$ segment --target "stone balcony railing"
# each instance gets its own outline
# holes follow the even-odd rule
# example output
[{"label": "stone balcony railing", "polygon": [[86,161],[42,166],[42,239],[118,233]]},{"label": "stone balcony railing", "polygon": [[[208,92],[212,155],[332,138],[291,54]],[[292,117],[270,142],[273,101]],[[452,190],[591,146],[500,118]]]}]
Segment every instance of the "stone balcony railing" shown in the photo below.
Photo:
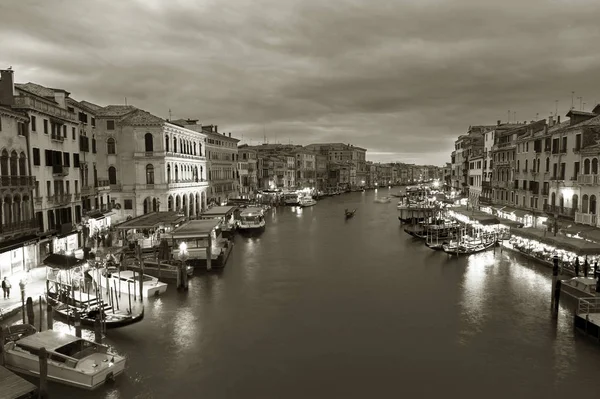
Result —
[{"label": "stone balcony railing", "polygon": [[596,226],[597,222],[597,215],[593,214],[577,212],[575,214],[575,222],[577,223],[584,224],[592,226]]},{"label": "stone balcony railing", "polygon": [[35,109],[59,118],[65,119],[71,121],[76,121],[76,117],[74,113],[70,113],[65,109],[60,108],[59,106],[51,105],[47,103],[42,100],[35,99],[30,97],[22,96],[17,96],[14,98],[16,107],[22,107]]},{"label": "stone balcony railing", "polygon": [[16,222],[12,222],[0,224],[0,235],[15,234],[38,229],[37,219],[30,219]]},{"label": "stone balcony railing", "polygon": [[581,174],[577,176],[577,183],[581,185],[594,185],[598,184],[599,180],[598,175],[594,174]]},{"label": "stone balcony railing", "polygon": [[29,176],[0,176],[0,188],[4,187],[11,188],[21,188],[30,189],[35,186],[35,177]]},{"label": "stone balcony railing", "polygon": [[565,217],[570,218],[574,218],[577,210],[576,208],[570,208],[562,206],[546,204],[544,206],[544,211],[549,214],[556,214],[556,215]]}]

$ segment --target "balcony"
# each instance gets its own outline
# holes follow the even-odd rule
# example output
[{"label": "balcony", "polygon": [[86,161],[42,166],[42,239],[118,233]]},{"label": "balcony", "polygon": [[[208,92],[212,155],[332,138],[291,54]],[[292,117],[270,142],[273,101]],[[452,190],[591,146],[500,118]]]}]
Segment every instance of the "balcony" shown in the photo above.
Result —
[{"label": "balcony", "polygon": [[17,188],[32,189],[35,185],[35,177],[31,176],[0,176],[0,188]]},{"label": "balcony", "polygon": [[541,192],[543,196],[548,196],[549,194],[549,188],[542,188]]},{"label": "balcony", "polygon": [[570,218],[574,218],[577,209],[575,208],[571,208],[563,207],[555,205],[545,204],[544,207],[544,211],[547,213],[565,217]]},{"label": "balcony", "polygon": [[52,168],[53,177],[63,177],[68,175],[69,173],[69,168],[62,165],[53,165]]},{"label": "balcony", "polygon": [[66,194],[62,193],[64,194],[58,194],[54,196],[54,204],[57,205],[67,205],[71,203],[72,195],[73,194]]},{"label": "balcony", "polygon": [[[177,152],[159,152],[161,153],[154,152],[154,156],[169,157],[183,159],[191,160],[206,161],[206,157],[203,155],[199,155],[185,154]],[[146,154],[144,153],[135,153],[135,157],[138,154]],[[229,161],[227,160],[221,160],[219,161],[225,162]],[[158,154],[160,155],[155,155]]]},{"label": "balcony", "polygon": [[508,189],[509,185],[510,182],[504,181],[495,181],[497,182],[493,182],[493,187],[503,189]]},{"label": "balcony", "polygon": [[60,134],[52,134],[51,136],[51,140],[55,142],[63,143],[64,141],[64,137]]},{"label": "balcony", "polygon": [[34,200],[37,205],[41,205],[43,201],[43,197],[41,196],[38,196],[34,197]]},{"label": "balcony", "polygon": [[596,226],[597,220],[597,215],[585,213],[577,212],[575,214],[575,222],[577,223],[584,224],[592,226]]},{"label": "balcony", "polygon": [[490,189],[492,187],[491,182],[487,181],[483,181],[482,184],[482,188],[485,189]]},{"label": "balcony", "polygon": [[581,151],[581,147],[577,147],[573,148],[573,153],[579,153]]},{"label": "balcony", "polygon": [[501,160],[500,161],[496,161],[495,165],[498,167],[509,167],[514,168],[515,166],[515,161]]},{"label": "balcony", "polygon": [[82,186],[81,189],[81,195],[84,196],[94,195],[97,193],[97,189],[95,187],[89,186]]},{"label": "balcony", "polygon": [[168,182],[166,186],[167,186],[167,189],[187,188],[192,187],[197,187],[208,186],[208,181],[203,179],[197,179],[199,180],[194,180],[186,181],[182,180],[173,182]]},{"label": "balcony", "polygon": [[74,192],[74,201],[77,201],[81,199],[81,193],[76,192],[75,194]]},{"label": "balcony", "polygon": [[581,185],[597,185],[598,183],[598,175],[592,174],[581,174],[577,176],[577,183]]},{"label": "balcony", "polygon": [[0,234],[3,235],[17,234],[24,233],[30,231],[34,231],[38,229],[37,219],[31,219],[17,222],[0,224]]},{"label": "balcony", "polygon": [[22,96],[15,96],[15,106],[19,108],[26,108],[35,109],[56,117],[60,118],[76,123],[75,115],[62,108],[58,106],[49,104],[43,100],[35,99],[30,97]]}]

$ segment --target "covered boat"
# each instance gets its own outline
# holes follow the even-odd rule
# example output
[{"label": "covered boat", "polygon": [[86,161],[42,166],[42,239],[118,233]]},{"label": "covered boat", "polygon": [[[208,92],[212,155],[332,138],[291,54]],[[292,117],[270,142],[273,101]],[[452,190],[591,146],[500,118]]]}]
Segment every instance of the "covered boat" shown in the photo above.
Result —
[{"label": "covered boat", "polygon": [[41,349],[45,348],[48,353],[47,368],[48,379],[56,382],[90,390],[96,389],[108,381],[112,381],[124,371],[126,359],[109,351],[107,346],[90,341],[68,334],[51,330],[36,333],[34,327],[30,326],[31,334],[4,343],[4,359],[6,367],[16,372],[39,377],[40,364],[39,355]]},{"label": "covered boat", "polygon": [[[99,268],[88,272],[94,281],[98,284],[105,290],[108,288],[114,288],[119,292],[125,293],[132,292],[138,293],[140,288],[140,273],[133,270],[125,270],[121,271],[116,267],[110,267],[106,268]],[[167,288],[167,284],[158,280],[157,278],[143,273],[142,282],[142,289],[143,293],[146,298],[164,293]]]}]

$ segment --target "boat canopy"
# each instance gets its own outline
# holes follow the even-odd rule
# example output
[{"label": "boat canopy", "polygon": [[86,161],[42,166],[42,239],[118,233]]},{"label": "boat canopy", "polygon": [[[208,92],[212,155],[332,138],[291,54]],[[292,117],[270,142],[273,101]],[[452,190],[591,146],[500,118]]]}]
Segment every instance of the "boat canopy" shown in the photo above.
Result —
[{"label": "boat canopy", "polygon": [[264,212],[263,208],[253,207],[249,207],[242,211],[239,216],[242,217],[247,217],[263,215],[265,213]]},{"label": "boat canopy", "polygon": [[155,229],[162,225],[174,225],[184,220],[185,217],[176,212],[170,211],[165,212],[155,212],[143,215],[129,220],[115,226],[116,229],[126,230],[135,229],[139,230],[146,229]]},{"label": "boat canopy", "polygon": [[18,345],[34,349],[38,349],[45,348],[50,351],[53,351],[63,346],[79,340],[81,339],[68,334],[59,333],[53,330],[46,330],[48,331],[39,332],[35,334],[22,338],[18,341]]},{"label": "boat canopy", "polygon": [[180,239],[197,238],[208,237],[215,228],[217,228],[220,223],[220,221],[216,219],[207,219],[205,220],[191,220],[185,223],[178,227],[169,234],[168,235],[173,239]]},{"label": "boat canopy", "polygon": [[49,254],[43,261],[44,264],[55,269],[68,270],[86,264],[87,260],[77,258],[73,256],[60,254]]},{"label": "boat canopy", "polygon": [[205,218],[209,217],[212,218],[225,216],[229,215],[233,213],[237,207],[235,206],[218,206],[207,210],[200,215],[200,218]]}]

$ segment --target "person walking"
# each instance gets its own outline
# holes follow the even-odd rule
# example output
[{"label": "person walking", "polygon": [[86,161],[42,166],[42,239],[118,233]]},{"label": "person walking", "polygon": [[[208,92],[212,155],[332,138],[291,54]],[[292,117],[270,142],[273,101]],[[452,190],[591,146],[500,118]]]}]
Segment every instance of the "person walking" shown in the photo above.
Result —
[{"label": "person walking", "polygon": [[7,277],[3,277],[5,278],[2,281],[2,285],[3,295],[4,299],[9,299],[10,297],[10,292],[11,286],[10,282]]}]

